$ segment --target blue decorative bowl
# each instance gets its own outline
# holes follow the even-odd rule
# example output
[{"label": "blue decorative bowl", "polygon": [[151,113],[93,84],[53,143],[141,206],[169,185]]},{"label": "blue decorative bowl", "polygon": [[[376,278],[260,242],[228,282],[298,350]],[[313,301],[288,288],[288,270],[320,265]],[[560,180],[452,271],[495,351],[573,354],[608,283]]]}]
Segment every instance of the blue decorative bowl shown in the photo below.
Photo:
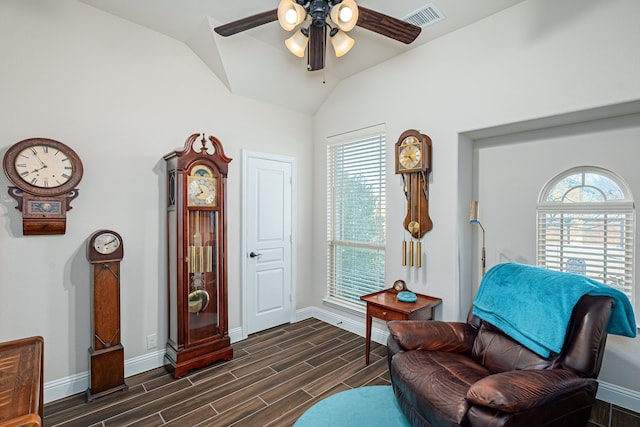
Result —
[{"label": "blue decorative bowl", "polygon": [[415,293],[408,291],[402,291],[404,292],[399,292],[397,296],[398,301],[405,302],[414,302],[418,299]]}]

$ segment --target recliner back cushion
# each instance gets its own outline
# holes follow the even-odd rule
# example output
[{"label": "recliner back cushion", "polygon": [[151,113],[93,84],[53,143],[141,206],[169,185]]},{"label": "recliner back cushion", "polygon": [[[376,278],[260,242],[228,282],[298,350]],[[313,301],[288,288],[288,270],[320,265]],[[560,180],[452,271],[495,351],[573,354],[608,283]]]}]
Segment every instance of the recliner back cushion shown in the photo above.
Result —
[{"label": "recliner back cushion", "polygon": [[513,370],[530,369],[547,369],[555,362],[552,360],[545,359],[531,351],[506,335],[501,330],[486,322],[482,322],[473,346],[472,353],[472,357],[490,371],[496,373]]},{"label": "recliner back cushion", "polygon": [[581,298],[574,308],[572,320],[568,328],[568,338],[563,349],[562,365],[583,376],[596,378],[600,370],[608,333],[606,329],[611,313],[611,308],[614,303],[613,299],[608,297],[586,295]]}]

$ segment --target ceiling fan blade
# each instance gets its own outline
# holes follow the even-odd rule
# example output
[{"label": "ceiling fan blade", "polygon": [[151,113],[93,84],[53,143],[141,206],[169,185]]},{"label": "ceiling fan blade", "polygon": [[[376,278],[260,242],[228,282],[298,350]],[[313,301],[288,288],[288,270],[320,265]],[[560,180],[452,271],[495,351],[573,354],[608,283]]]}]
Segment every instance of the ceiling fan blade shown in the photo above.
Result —
[{"label": "ceiling fan blade", "polygon": [[361,6],[358,6],[359,15],[358,20],[356,25],[366,29],[396,40],[406,44],[410,44],[417,38],[421,31],[421,27]]},{"label": "ceiling fan blade", "polygon": [[276,9],[247,17],[230,23],[219,26],[213,29],[215,32],[222,36],[230,36],[238,33],[247,30],[278,20],[277,9]]},{"label": "ceiling fan blade", "polygon": [[309,41],[307,63],[307,67],[308,71],[316,71],[324,68],[326,47],[326,26],[309,25]]}]

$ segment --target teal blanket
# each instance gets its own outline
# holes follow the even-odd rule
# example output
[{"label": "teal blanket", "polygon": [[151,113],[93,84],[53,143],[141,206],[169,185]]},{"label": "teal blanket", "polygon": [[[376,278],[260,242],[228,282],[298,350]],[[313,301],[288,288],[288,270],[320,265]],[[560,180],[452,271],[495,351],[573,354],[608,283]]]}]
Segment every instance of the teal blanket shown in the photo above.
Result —
[{"label": "teal blanket", "polygon": [[506,263],[493,267],[485,275],[473,303],[473,314],[499,328],[512,338],[543,357],[549,357],[551,352],[559,353],[562,347],[573,307],[583,295],[611,296],[615,301],[607,329],[608,333],[635,338],[637,327],[632,307],[628,298],[625,294],[616,289],[581,275],[570,274],[522,264]]}]

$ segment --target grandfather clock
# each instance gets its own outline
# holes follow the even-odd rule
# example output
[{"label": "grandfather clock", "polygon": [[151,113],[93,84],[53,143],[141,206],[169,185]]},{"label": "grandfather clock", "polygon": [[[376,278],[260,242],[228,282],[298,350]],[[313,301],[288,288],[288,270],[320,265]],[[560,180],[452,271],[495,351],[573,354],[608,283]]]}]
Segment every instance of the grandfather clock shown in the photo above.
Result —
[{"label": "grandfather clock", "polygon": [[168,368],[177,379],[191,370],[206,366],[220,360],[228,360],[234,357],[228,333],[226,191],[228,164],[232,160],[225,155],[220,141],[212,136],[206,138],[204,134],[192,134],[186,141],[183,150],[170,153],[164,157],[167,169],[168,281],[169,326],[166,359]]}]

